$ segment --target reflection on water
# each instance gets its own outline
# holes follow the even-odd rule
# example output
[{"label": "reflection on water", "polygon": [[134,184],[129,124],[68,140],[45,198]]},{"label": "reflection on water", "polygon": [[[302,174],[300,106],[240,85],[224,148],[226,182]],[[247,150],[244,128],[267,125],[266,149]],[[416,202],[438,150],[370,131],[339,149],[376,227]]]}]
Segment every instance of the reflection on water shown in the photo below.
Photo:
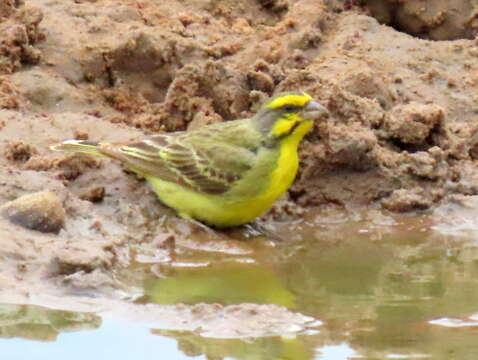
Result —
[{"label": "reflection on water", "polygon": [[298,338],[265,337],[245,340],[241,339],[206,339],[191,333],[169,331],[153,330],[153,334],[174,338],[178,341],[178,349],[188,356],[198,356],[205,353],[209,359],[222,359],[225,357],[235,359],[261,360],[264,359],[284,359],[303,360],[313,358],[313,349],[306,346],[305,342]]},{"label": "reflection on water", "polygon": [[198,302],[230,304],[244,302],[271,303],[287,307],[325,322],[318,332],[297,334],[294,338],[274,337],[248,340],[230,339],[206,339],[189,332],[152,331],[158,335],[176,338],[183,354],[206,354],[209,358],[260,359],[344,359],[361,358],[374,359],[391,358],[478,359],[478,327],[469,327],[460,332],[435,324],[431,320],[444,317],[462,319],[478,312],[478,251],[475,244],[453,238],[446,238],[413,223],[400,223],[386,227],[366,227],[358,222],[347,225],[328,225],[317,228],[303,230],[304,238],[292,244],[285,244],[276,249],[259,252],[256,264],[217,263],[205,268],[175,269],[165,278],[150,276],[145,281],[145,301],[166,304],[182,302],[188,304]]},{"label": "reflection on water", "polygon": [[284,285],[276,274],[266,267],[256,264],[248,264],[233,262],[213,263],[206,267],[181,268],[175,269],[174,275],[160,280],[151,277],[146,279],[144,286],[146,296],[144,301],[168,305],[180,303],[193,304],[202,302],[228,304],[252,303],[261,304],[274,304],[290,308],[294,307],[294,296]]},{"label": "reflection on water", "polygon": [[[478,359],[478,246],[473,238],[462,239],[451,235],[439,235],[425,219],[407,218],[380,224],[357,221],[346,224],[332,221],[308,227],[280,230],[285,234],[294,234],[296,240],[271,247],[258,240],[247,240],[247,244],[257,251],[246,260],[240,256],[196,251],[184,251],[177,254],[178,263],[204,263],[208,266],[179,267],[174,264],[161,264],[162,270],[158,272],[158,264],[139,265],[128,271],[134,279],[142,278],[144,294],[132,307],[141,307],[150,317],[152,308],[148,303],[157,303],[171,309],[170,305],[185,304],[177,307],[178,313],[190,317],[183,320],[198,325],[191,331],[172,330],[172,326],[150,329],[143,325],[103,325],[94,337],[101,346],[124,346],[114,359],[131,358],[130,350],[135,343],[170,351],[169,359],[201,358],[258,360],[263,359],[324,360],[359,359]],[[100,327],[100,317],[94,314],[47,310],[40,307],[0,305],[0,337],[17,337],[39,340],[55,340],[59,333]],[[211,327],[236,326],[247,316],[248,326],[260,327],[267,318],[256,312],[271,307],[231,306],[244,303],[276,305],[323,322],[322,326],[298,327],[284,319],[291,328],[277,336],[277,332],[268,332],[264,337],[237,336],[229,328],[211,332]],[[283,312],[272,311],[264,316],[277,317],[275,324],[281,321],[277,314],[289,319]],[[124,335],[127,340],[120,342],[110,334]],[[199,303],[230,305],[226,306],[192,306]],[[206,326],[211,337],[200,336]]]},{"label": "reflection on water", "polygon": [[48,341],[52,341],[56,340],[59,333],[93,329],[99,328],[101,324],[101,318],[95,314],[89,313],[79,313],[64,311],[52,310],[36,306],[16,305],[6,305],[0,305],[0,338],[21,338],[33,340]]},{"label": "reflection on water", "polygon": [[[145,326],[113,319],[107,316],[102,320],[101,327],[92,331],[75,331],[80,330],[92,329],[86,320],[91,314],[81,314],[61,311],[49,310],[34,306],[22,307],[23,311],[17,312],[13,307],[1,305],[3,309],[10,313],[8,317],[13,322],[21,323],[23,328],[20,332],[14,331],[9,335],[17,338],[0,339],[1,359],[16,360],[32,359],[37,360],[60,360],[111,359],[120,360],[133,359],[150,360],[165,359],[184,360],[193,358],[179,353],[174,340],[153,335]],[[16,337],[34,334],[35,340],[43,340],[43,333],[47,334],[52,333],[48,326],[41,328],[35,327],[39,323],[46,324],[51,316],[61,319],[59,323],[52,321],[51,326],[62,333],[53,341],[32,341]],[[92,323],[97,325],[98,317],[92,314]],[[194,358],[194,360],[205,360],[204,356]],[[25,313],[29,313],[33,316],[24,317]],[[79,319],[85,316],[85,323]],[[72,320],[72,316],[80,321]],[[25,332],[29,327],[33,330]]]}]

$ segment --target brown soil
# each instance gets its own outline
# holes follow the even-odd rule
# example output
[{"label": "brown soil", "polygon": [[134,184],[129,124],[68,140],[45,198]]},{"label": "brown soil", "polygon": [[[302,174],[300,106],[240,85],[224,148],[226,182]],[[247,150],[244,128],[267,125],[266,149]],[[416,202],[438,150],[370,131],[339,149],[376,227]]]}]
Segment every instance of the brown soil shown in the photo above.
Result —
[{"label": "brown soil", "polygon": [[410,34],[429,39],[440,40],[451,40],[465,38],[473,39],[478,33],[478,3],[474,0],[463,0],[459,1],[449,0],[395,1],[397,0],[363,0],[362,3],[366,4],[373,15],[379,20],[384,23],[392,25],[401,30]]},{"label": "brown soil", "polygon": [[[384,2],[377,11],[377,2],[309,0],[182,1],[126,0],[52,1],[6,0],[0,6],[0,143],[3,149],[0,158],[0,205],[46,189],[55,194],[64,217],[50,233],[26,229],[5,219],[0,219],[1,288],[27,289],[40,278],[64,286],[116,288],[110,270],[128,265],[131,259],[130,247],[162,243],[164,237],[163,216],[173,214],[159,203],[146,184],[108,160],[50,152],[49,146],[68,139],[128,141],[152,133],[181,130],[252,115],[264,99],[277,91],[304,90],[329,108],[332,117],[318,124],[301,147],[301,173],[286,199],[279,202],[269,215],[276,218],[300,215],[312,207],[336,207],[350,210],[365,206],[395,212],[429,209],[458,197],[478,194],[478,125],[478,59],[477,40],[467,40],[476,34],[476,6],[471,0],[461,9],[442,8],[440,22],[430,30],[429,16],[441,1],[431,1],[434,7],[414,19],[428,23],[414,32],[398,21],[424,1],[409,1],[399,6],[396,1]],[[191,230],[183,222],[174,222],[169,228],[181,242]],[[458,39],[453,41],[422,40],[381,24],[370,14],[413,34],[436,39]],[[219,241],[221,252],[248,246],[232,242],[226,246]],[[463,32],[456,31],[466,21]]]}]

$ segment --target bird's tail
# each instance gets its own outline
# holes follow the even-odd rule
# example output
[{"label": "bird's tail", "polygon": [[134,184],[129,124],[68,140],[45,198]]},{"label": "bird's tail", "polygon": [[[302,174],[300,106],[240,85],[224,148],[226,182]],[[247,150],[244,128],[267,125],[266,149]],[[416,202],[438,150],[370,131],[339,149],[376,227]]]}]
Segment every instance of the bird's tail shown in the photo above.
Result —
[{"label": "bird's tail", "polygon": [[58,144],[50,147],[51,150],[58,151],[76,152],[85,153],[97,156],[106,156],[99,151],[98,152],[98,148],[102,143],[84,140],[68,140]]}]

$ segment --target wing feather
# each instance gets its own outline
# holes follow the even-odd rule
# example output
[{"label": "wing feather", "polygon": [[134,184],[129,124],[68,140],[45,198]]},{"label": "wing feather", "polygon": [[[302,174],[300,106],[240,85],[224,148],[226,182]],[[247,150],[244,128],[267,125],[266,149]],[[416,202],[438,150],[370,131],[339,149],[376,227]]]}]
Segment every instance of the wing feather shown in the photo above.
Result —
[{"label": "wing feather", "polygon": [[127,166],[145,176],[154,176],[164,180],[176,183],[193,190],[209,194],[221,194],[227,192],[243,175],[253,164],[247,164],[249,158],[239,157],[246,164],[239,164],[238,155],[241,151],[248,151],[232,144],[218,143],[218,139],[211,140],[210,135],[203,137],[198,132],[195,137],[188,136],[188,133],[173,133],[166,135],[157,135],[141,141],[121,146],[111,146],[99,149],[104,153],[120,160]]}]

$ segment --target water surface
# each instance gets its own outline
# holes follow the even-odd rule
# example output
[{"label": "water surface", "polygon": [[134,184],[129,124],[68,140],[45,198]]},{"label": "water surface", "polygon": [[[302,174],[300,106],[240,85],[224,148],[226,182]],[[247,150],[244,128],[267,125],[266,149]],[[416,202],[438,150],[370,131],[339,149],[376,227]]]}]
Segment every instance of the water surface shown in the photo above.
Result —
[{"label": "water surface", "polygon": [[[309,226],[279,227],[280,231],[293,240],[271,244],[260,239],[241,240],[255,251],[242,256],[222,255],[208,251],[178,249],[174,262],[157,264],[137,264],[131,269],[143,290],[143,295],[136,299],[135,305],[149,304],[193,306],[200,303],[230,306],[245,304],[273,304],[316,320],[313,325],[290,330],[287,334],[265,333],[261,336],[221,336],[220,328],[211,336],[203,336],[200,326],[194,330],[156,328],[154,324],[130,323],[116,318],[113,313],[78,313],[50,310],[38,307],[6,305],[0,308],[0,346],[10,358],[58,359],[69,353],[69,359],[110,357],[117,359],[142,358],[191,359],[422,359],[478,359],[478,293],[478,250],[473,231],[465,235],[438,233],[426,218],[404,218],[380,223],[367,221],[326,221]],[[205,327],[214,319],[214,311],[197,313],[197,321]],[[258,321],[271,320],[257,316]]]}]

